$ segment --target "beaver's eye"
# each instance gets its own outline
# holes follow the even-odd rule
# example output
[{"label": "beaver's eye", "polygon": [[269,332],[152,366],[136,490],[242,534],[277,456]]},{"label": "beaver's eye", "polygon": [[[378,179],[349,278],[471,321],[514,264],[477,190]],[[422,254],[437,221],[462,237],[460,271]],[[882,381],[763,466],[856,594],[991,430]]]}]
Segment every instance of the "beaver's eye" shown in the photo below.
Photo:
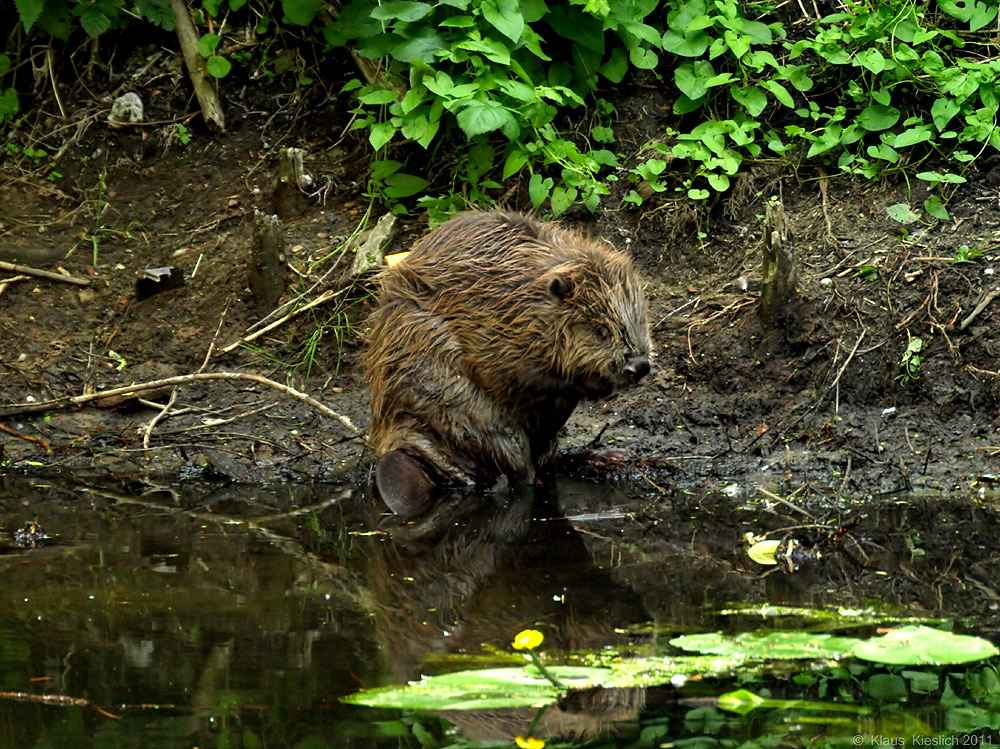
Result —
[{"label": "beaver's eye", "polygon": [[611,336],[611,332],[609,328],[605,325],[601,325],[596,328],[595,332],[597,336],[600,340],[605,341],[609,340]]}]

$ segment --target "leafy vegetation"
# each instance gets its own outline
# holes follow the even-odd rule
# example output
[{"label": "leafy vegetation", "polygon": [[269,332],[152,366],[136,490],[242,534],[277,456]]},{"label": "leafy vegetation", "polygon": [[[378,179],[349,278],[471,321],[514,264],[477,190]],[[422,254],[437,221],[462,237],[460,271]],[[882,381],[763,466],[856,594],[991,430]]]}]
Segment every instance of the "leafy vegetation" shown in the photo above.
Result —
[{"label": "leafy vegetation", "polygon": [[[544,666],[535,650],[542,642],[542,634],[530,629],[515,637],[513,649],[525,652],[531,663],[525,667],[477,669],[424,678],[406,686],[367,690],[346,698],[346,702],[373,707],[426,711],[475,711],[533,707],[539,709],[526,731],[515,739],[518,746],[563,746],[544,742],[534,735],[547,709],[573,690],[593,690],[602,686],[625,690],[617,703],[609,696],[607,704],[628,704],[627,689],[638,695],[663,683],[680,690],[690,678],[701,684],[698,693],[703,695],[714,678],[718,688],[733,679],[745,685],[712,698],[700,697],[684,717],[684,730],[694,735],[712,736],[714,747],[730,721],[743,742],[752,735],[737,717],[755,713],[753,735],[762,747],[778,739],[790,740],[789,724],[822,728],[826,736],[841,736],[855,745],[868,733],[901,745],[906,738],[942,736],[998,727],[993,709],[1000,687],[995,669],[989,666],[962,674],[953,666],[946,673],[917,667],[970,662],[994,657],[999,651],[989,641],[922,626],[906,626],[869,639],[794,631],[724,635],[717,633],[687,635],[671,639],[671,645],[700,655],[628,658],[608,653],[576,656],[577,660],[596,662],[599,666]],[[769,661],[784,673],[795,659],[829,664],[822,668],[803,669],[792,679],[791,698],[774,697],[764,685]],[[940,732],[915,714],[905,721],[890,705],[936,696],[945,712],[944,728]],[[661,746],[666,738],[679,736],[665,715],[654,713],[627,744],[634,747]],[[587,746],[622,746],[627,743],[597,740]],[[405,735],[405,718],[398,733]],[[460,738],[454,747],[468,745]]]},{"label": "leafy vegetation", "polygon": [[[932,219],[946,219],[948,200],[976,156],[1000,146],[997,40],[986,31],[997,18],[997,4],[947,1],[934,3],[860,1],[805,26],[765,2],[740,3],[733,0],[593,0],[584,4],[567,0],[351,0],[332,18],[317,0],[249,3],[245,0],[200,0],[195,17],[205,28],[199,47],[211,74],[220,77],[247,60],[244,53],[223,54],[222,37],[242,24],[263,37],[283,28],[301,28],[324,51],[349,50],[362,72],[342,89],[354,102],[355,128],[364,129],[373,151],[372,190],[400,212],[415,202],[437,215],[469,201],[483,205],[503,198],[509,180],[522,180],[533,205],[559,215],[575,204],[595,211],[620,177],[633,183],[623,201],[638,206],[663,193],[705,202],[731,189],[735,177],[754,162],[775,161],[800,170],[810,165],[872,179],[895,172],[935,190],[923,207]],[[67,40],[78,27],[92,38],[143,23],[171,30],[174,22],[168,0],[1,0],[14,5],[24,32]],[[674,94],[671,120],[660,137],[633,154],[616,151],[613,127],[616,113],[605,92],[626,80],[640,78]],[[20,103],[12,79],[19,59],[0,54],[0,118],[14,119]],[[426,163],[442,164],[445,173],[428,172]],[[929,169],[942,161],[954,165],[948,170]]]}]

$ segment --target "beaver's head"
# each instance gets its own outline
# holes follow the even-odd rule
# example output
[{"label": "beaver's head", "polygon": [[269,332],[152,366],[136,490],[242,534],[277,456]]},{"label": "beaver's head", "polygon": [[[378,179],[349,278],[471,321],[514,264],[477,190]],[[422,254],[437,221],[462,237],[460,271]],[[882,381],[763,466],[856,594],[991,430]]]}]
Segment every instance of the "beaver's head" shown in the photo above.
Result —
[{"label": "beaver's head", "polygon": [[650,372],[651,349],[646,302],[638,276],[629,258],[623,254],[598,248],[585,248],[552,269],[542,278],[555,314],[552,332],[555,338],[551,371],[553,376],[586,398],[600,398],[637,381]]}]

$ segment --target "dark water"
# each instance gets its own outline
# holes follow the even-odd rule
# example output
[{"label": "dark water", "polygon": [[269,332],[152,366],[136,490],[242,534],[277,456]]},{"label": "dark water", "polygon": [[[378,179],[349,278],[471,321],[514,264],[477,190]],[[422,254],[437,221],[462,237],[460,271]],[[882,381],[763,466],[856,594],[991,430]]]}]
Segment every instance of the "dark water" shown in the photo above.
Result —
[{"label": "dark water", "polygon": [[[600,485],[566,482],[534,496],[461,498],[418,526],[388,526],[366,494],[350,487],[292,486],[263,489],[97,486],[78,476],[32,482],[0,475],[0,747],[242,747],[465,746],[467,738],[508,743],[531,725],[533,711],[499,711],[485,715],[414,715],[346,706],[338,699],[366,687],[404,683],[425,674],[472,667],[456,655],[479,655],[485,665],[502,665],[513,635],[527,627],[540,628],[551,654],[613,648],[647,654],[667,651],[669,638],[685,632],[752,630],[766,625],[757,617],[719,614],[736,604],[874,607],[902,615],[942,616],[997,642],[1000,528],[992,508],[971,500],[874,501],[863,507],[830,509],[823,528],[801,526],[803,519],[726,496],[647,495]],[[588,738],[597,746],[719,745],[795,745],[841,741],[865,746],[894,724],[868,720],[864,743],[847,740],[862,724],[789,727],[787,718],[724,715],[713,707],[712,696],[741,685],[689,682],[685,687],[589,696],[548,715],[537,730]],[[826,552],[794,573],[758,567],[742,553],[742,535],[780,528]],[[939,707],[948,669],[939,669],[937,692],[911,690],[905,710],[893,702],[891,718],[921,721],[908,735],[960,735]],[[864,675],[823,675],[789,697],[873,699]],[[16,548],[14,535],[29,520],[40,524],[51,540],[32,550]],[[790,682],[770,674],[743,685],[781,697]],[[995,696],[986,681],[965,706],[989,714]],[[975,713],[961,735],[992,736],[991,718]],[[837,538],[838,524],[851,517],[859,523]]]}]

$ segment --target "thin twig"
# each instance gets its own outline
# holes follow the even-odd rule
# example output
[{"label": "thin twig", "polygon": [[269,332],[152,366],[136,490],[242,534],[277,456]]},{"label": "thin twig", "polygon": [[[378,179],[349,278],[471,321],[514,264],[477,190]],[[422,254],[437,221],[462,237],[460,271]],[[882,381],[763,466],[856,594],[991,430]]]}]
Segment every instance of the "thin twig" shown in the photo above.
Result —
[{"label": "thin twig", "polygon": [[[148,452],[151,432],[159,421],[164,420],[176,400],[178,391],[177,388],[171,388],[170,395],[168,401],[154,417],[149,422],[144,430],[143,437],[143,450]],[[147,454],[147,460],[150,458]]]},{"label": "thin twig", "polygon": [[68,408],[104,398],[118,395],[133,394],[159,388],[200,381],[215,380],[246,381],[262,384],[277,390],[316,409],[326,416],[338,422],[355,435],[361,436],[361,432],[348,417],[338,414],[319,401],[295,389],[259,375],[231,372],[213,372],[181,375],[143,383],[132,384],[93,393],[35,402],[14,404],[0,408],[0,417],[37,413]]},{"label": "thin twig", "polygon": [[238,339],[220,350],[221,353],[228,353],[241,345],[248,343],[280,326],[308,310],[325,302],[337,295],[343,293],[346,289],[335,290],[329,289],[319,296],[301,307],[294,310],[283,317],[256,331]]},{"label": "thin twig", "polygon": [[4,270],[17,273],[21,273],[44,278],[58,282],[74,284],[82,286],[89,286],[91,281],[66,274],[62,274],[17,264],[0,261],[0,270]]},{"label": "thin twig", "polygon": [[959,329],[961,331],[968,327],[981,312],[998,296],[1000,296],[1000,289],[994,289],[986,295],[986,297],[980,302],[969,316],[960,324]]}]

